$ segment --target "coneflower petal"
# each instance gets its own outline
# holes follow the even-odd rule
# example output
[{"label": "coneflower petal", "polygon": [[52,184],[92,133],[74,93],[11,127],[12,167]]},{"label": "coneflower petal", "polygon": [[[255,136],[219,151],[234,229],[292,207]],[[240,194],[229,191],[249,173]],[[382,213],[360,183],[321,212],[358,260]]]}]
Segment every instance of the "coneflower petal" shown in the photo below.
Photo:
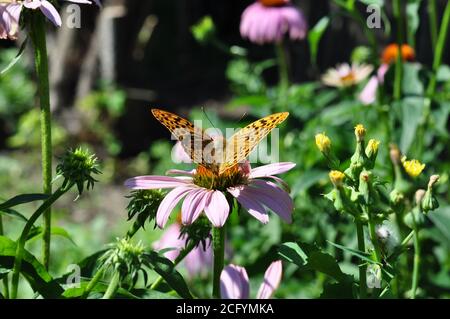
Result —
[{"label": "coneflower petal", "polygon": [[170,214],[174,208],[179,202],[185,196],[190,192],[191,192],[195,189],[193,187],[185,186],[180,186],[182,187],[177,187],[170,191],[161,202],[158,209],[156,216],[156,222],[159,228],[163,228],[167,222],[168,218],[169,218]]},{"label": "coneflower petal", "polygon": [[213,225],[215,227],[222,227],[225,223],[228,217],[230,208],[226,198],[222,192],[215,190],[217,191],[212,191],[210,196],[207,202],[204,210],[206,215]]},{"label": "coneflower petal", "polygon": [[271,298],[274,292],[280,284],[282,276],[282,264],[281,260],[279,260],[274,262],[270,265],[266,271],[264,276],[264,280],[260,287],[256,297],[258,299],[267,299]]},{"label": "coneflower petal", "polygon": [[225,267],[222,271],[220,278],[220,283],[221,297],[225,299],[249,299],[249,279],[245,268],[231,264]]},{"label": "coneflower petal", "polygon": [[261,205],[256,198],[253,198],[251,193],[246,192],[247,187],[241,186],[243,187],[230,188],[228,189],[229,193],[235,197],[238,201],[248,212],[250,214],[264,224],[267,224],[269,221],[269,217],[267,212],[263,205]]},{"label": "coneflower petal", "polygon": [[268,177],[272,175],[275,175],[284,173],[290,170],[296,166],[296,164],[291,162],[282,162],[278,163],[275,163],[261,166],[251,170],[250,177],[251,178],[255,178]]},{"label": "coneflower petal", "polygon": [[182,211],[182,221],[183,225],[189,225],[193,223],[199,217],[201,213],[204,209],[206,204],[209,200],[211,195],[211,191],[201,188],[195,190],[188,194],[183,202],[182,208],[181,213]]},{"label": "coneflower petal", "polygon": [[155,189],[168,188],[172,188],[189,185],[192,179],[182,179],[174,177],[162,176],[154,176],[148,175],[150,176],[140,176],[129,179],[125,181],[125,186],[132,189]]}]

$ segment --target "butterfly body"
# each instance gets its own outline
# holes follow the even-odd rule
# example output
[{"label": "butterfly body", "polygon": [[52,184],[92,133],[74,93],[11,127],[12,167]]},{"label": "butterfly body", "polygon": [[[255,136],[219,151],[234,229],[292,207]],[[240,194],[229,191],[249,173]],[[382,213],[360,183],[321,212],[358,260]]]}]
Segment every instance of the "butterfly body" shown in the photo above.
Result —
[{"label": "butterfly body", "polygon": [[212,137],[207,134],[200,128],[195,126],[189,121],[175,114],[159,109],[152,109],[152,112],[156,119],[162,124],[180,141],[183,148],[192,160],[194,162],[208,170],[215,175],[219,176],[240,162],[246,159],[250,153],[258,144],[265,137],[288,117],[289,112],[276,113],[258,120],[241,129],[234,134],[227,140],[219,136]]}]

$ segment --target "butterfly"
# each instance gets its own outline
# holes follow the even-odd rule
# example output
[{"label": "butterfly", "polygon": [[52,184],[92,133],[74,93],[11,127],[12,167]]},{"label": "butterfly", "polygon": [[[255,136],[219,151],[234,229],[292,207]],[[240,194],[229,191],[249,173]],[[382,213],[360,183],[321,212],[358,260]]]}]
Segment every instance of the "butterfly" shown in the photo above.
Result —
[{"label": "butterfly", "polygon": [[260,119],[239,130],[226,140],[222,138],[212,137],[189,121],[173,113],[158,109],[151,109],[152,113],[157,120],[163,125],[180,141],[183,148],[193,162],[202,166],[208,169],[214,173],[220,175],[240,162],[246,159],[251,152],[260,142],[265,137],[288,117],[289,113],[287,112],[276,113]]}]

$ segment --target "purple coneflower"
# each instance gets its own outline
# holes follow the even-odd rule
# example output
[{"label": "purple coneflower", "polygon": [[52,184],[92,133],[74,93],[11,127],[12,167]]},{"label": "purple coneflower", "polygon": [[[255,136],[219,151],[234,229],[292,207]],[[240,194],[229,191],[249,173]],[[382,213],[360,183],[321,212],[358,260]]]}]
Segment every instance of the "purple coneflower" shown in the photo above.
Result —
[{"label": "purple coneflower", "polygon": [[[46,0],[0,0],[0,39],[16,39],[19,28],[20,15],[23,8],[35,10],[39,9],[54,25],[61,26],[62,22],[61,17],[52,3]],[[86,0],[65,0],[69,2],[81,4],[92,4],[92,1]],[[100,8],[101,5],[100,0],[93,0]]]},{"label": "purple coneflower", "polygon": [[[223,270],[220,277],[220,283],[221,297],[225,299],[249,299],[249,280],[245,268],[234,265],[228,265]],[[262,283],[256,296],[257,299],[267,299],[271,298],[274,292],[278,287],[281,281],[282,275],[282,264],[281,259],[272,263],[265,272],[263,284]]]},{"label": "purple coneflower", "polygon": [[[183,262],[190,276],[201,275],[205,274],[208,271],[212,264],[212,258],[211,239],[206,239],[205,251],[201,245],[196,247],[184,258]],[[177,258],[180,252],[186,245],[186,236],[181,236],[181,225],[178,223],[174,223],[167,228],[159,240],[153,244],[153,248],[157,250],[169,248],[175,248],[164,253],[165,257],[173,261]]]},{"label": "purple coneflower", "polygon": [[359,96],[359,100],[365,105],[367,105],[371,104],[375,102],[376,98],[377,91],[380,84],[383,84],[385,75],[389,69],[389,65],[384,63],[377,69],[377,74],[371,77],[361,92]]},{"label": "purple coneflower", "polygon": [[287,222],[291,222],[293,207],[293,202],[286,190],[287,186],[283,180],[275,176],[288,171],[294,167],[295,163],[276,163],[262,166],[252,170],[248,161],[236,165],[219,176],[200,165],[197,169],[190,171],[172,170],[167,173],[180,175],[176,177],[162,176],[142,176],[129,179],[125,182],[126,186],[132,189],[161,189],[174,188],[166,196],[161,203],[156,214],[156,223],[161,229],[165,225],[172,211],[179,202],[184,199],[181,210],[181,220],[184,225],[188,225],[194,222],[203,211],[214,227],[222,227],[227,220],[230,210],[227,197],[232,196],[253,216],[263,223],[268,223],[269,219],[267,207]]},{"label": "purple coneflower", "polygon": [[15,40],[17,37],[19,29],[19,24],[21,8],[21,5],[16,3],[0,3],[0,39],[8,39]]},{"label": "purple coneflower", "polygon": [[241,18],[240,31],[242,37],[247,38],[252,42],[259,44],[270,43],[277,43],[281,42],[285,34],[289,34],[290,40],[300,40],[305,38],[308,29],[306,19],[301,10],[292,5],[289,0],[259,0],[247,7],[243,13]]}]

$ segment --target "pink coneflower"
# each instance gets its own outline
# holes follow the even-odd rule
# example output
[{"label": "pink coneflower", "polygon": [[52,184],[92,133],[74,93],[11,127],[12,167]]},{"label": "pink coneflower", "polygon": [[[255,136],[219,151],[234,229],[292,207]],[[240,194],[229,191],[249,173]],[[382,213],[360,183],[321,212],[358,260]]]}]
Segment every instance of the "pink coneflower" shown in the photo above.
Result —
[{"label": "pink coneflower", "polygon": [[[225,299],[249,299],[249,280],[245,268],[234,265],[229,265],[224,268],[221,274],[220,281],[221,297]],[[263,284],[262,283],[256,296],[257,299],[267,299],[271,298],[274,292],[278,287],[281,281],[282,275],[282,264],[281,259],[272,263],[265,272]]]},{"label": "pink coneflower", "polygon": [[214,227],[221,227],[225,224],[230,211],[227,196],[232,196],[253,216],[263,223],[268,223],[269,219],[267,207],[287,222],[291,222],[293,207],[293,202],[286,190],[286,185],[284,181],[274,175],[280,174],[288,171],[294,167],[295,163],[277,163],[262,166],[252,170],[248,161],[235,166],[219,176],[201,166],[192,171],[172,170],[167,173],[180,175],[176,177],[162,176],[143,176],[132,178],[126,181],[125,185],[132,189],[151,189],[174,188],[166,196],[161,203],[156,214],[156,223],[161,229],[165,225],[172,211],[179,202],[184,199],[181,211],[181,220],[184,225],[188,225],[194,222],[203,211]]},{"label": "pink coneflower", "polygon": [[242,38],[247,38],[252,42],[259,44],[270,43],[277,43],[281,42],[285,34],[289,34],[290,40],[300,40],[305,38],[308,29],[306,19],[300,9],[291,5],[289,0],[259,0],[246,8],[241,17],[240,31]]},{"label": "pink coneflower", "polygon": [[8,39],[15,40],[17,37],[19,29],[19,24],[21,8],[21,5],[16,3],[0,3],[0,39]]},{"label": "pink coneflower", "polygon": [[[209,271],[212,264],[212,252],[210,239],[206,239],[205,251],[201,245],[200,245],[193,249],[185,258],[183,262],[190,276],[192,277],[196,275],[202,275]],[[181,225],[178,223],[174,223],[167,228],[159,240],[153,244],[153,248],[157,250],[171,248],[175,248],[164,253],[165,257],[173,261],[177,258],[180,252],[186,245],[186,236],[181,236]]]},{"label": "pink coneflower", "polygon": [[361,82],[368,77],[371,72],[373,71],[373,67],[371,65],[354,63],[350,66],[347,62],[342,64],[338,65],[334,68],[328,69],[326,73],[322,77],[323,83],[329,86],[336,87],[346,87],[353,86]]},{"label": "pink coneflower", "polygon": [[[62,23],[61,17],[52,3],[46,0],[0,0],[0,39],[16,39],[19,28],[20,15],[23,8],[35,10],[39,9],[53,24],[59,27]],[[86,0],[66,0],[64,1],[81,4],[92,4],[92,1]],[[100,0],[92,0],[99,6],[101,6]]]}]

